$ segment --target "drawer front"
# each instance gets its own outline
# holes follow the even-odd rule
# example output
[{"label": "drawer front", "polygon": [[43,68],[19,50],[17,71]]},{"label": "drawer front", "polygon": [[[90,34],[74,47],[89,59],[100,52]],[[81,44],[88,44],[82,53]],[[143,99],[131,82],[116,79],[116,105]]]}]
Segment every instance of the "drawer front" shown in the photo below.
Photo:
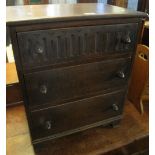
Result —
[{"label": "drawer front", "polygon": [[49,104],[53,106],[67,102],[95,95],[107,90],[114,88],[125,86],[127,83],[130,72],[131,58],[121,59],[109,60],[107,61],[91,63],[61,68],[38,72],[25,75],[25,79],[28,97],[29,99],[29,105],[32,106]]},{"label": "drawer front", "polygon": [[85,59],[104,56],[111,54],[120,54],[129,52],[133,52],[134,47],[136,43],[136,37],[138,25],[136,22],[131,24],[127,24],[105,25],[95,26],[77,27],[67,28],[55,29],[41,30],[25,32],[21,32],[17,34],[18,38],[19,47],[21,55],[22,63],[24,69],[28,69],[46,65],[62,63],[76,60]]},{"label": "drawer front", "polygon": [[84,126],[91,125],[103,121],[107,119],[112,118],[118,115],[121,115],[126,91],[122,90],[120,91],[119,91],[90,98],[68,103],[64,105],[46,109],[38,111],[35,111],[31,113],[32,119],[32,136],[33,140],[37,140],[36,139],[63,133],[65,136],[65,132],[69,133],[72,129],[73,130],[80,128]]}]

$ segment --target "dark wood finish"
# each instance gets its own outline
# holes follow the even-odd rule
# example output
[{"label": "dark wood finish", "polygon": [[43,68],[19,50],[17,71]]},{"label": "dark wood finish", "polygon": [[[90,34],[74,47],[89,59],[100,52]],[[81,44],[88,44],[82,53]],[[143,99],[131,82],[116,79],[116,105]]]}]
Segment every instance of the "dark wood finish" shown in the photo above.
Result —
[{"label": "dark wood finish", "polygon": [[35,155],[33,154],[40,155],[82,155],[80,154],[89,155],[95,155],[99,154],[112,155],[124,155],[139,154],[143,155],[148,155],[149,145],[148,138],[149,128],[149,124],[148,117],[149,119],[148,111],[145,110],[144,116],[140,114],[136,109],[131,102],[126,102],[124,109],[124,115],[122,120],[120,123],[119,127],[115,128],[103,127],[92,128],[79,133],[73,134],[72,135],[57,139],[51,141],[46,144],[39,146],[36,153],[34,153],[32,144],[31,143],[27,120],[26,117],[25,109],[23,105],[12,107],[7,109],[6,114],[7,121],[6,123],[7,135],[6,139],[7,145],[7,155]]},{"label": "dark wood finish", "polygon": [[6,105],[7,107],[14,106],[20,104],[24,103],[23,102],[23,99],[20,85],[18,84],[20,83],[14,83],[16,84],[11,84],[6,86]]},{"label": "dark wood finish", "polygon": [[149,137],[147,136],[144,137],[140,139],[137,139],[129,144],[126,145],[117,149],[110,151],[104,154],[105,155],[136,155],[134,154],[139,155],[149,155]]},{"label": "dark wood finish", "polygon": [[[110,18],[108,19],[128,18],[145,18],[148,16],[144,13],[131,10],[127,10],[127,9],[109,5],[106,5],[102,3],[80,3],[78,4],[71,4],[73,5],[67,4],[63,4],[59,7],[58,8],[59,4],[45,5],[37,5],[29,6],[31,5],[19,6],[15,6],[11,7],[9,6],[5,9],[7,10],[6,19],[7,25],[26,25],[30,24],[30,25],[38,23],[40,24],[43,23],[47,23],[51,22],[52,23],[58,21],[76,21],[90,19],[105,19]],[[20,12],[22,12],[22,16],[21,14]],[[76,20],[75,18],[76,15]],[[121,23],[123,22],[122,20]]]},{"label": "dark wood finish", "polygon": [[[114,122],[118,122],[121,118],[123,110],[119,111],[119,107],[123,107],[127,90],[130,73],[137,43],[139,39],[142,26],[142,20],[147,14],[127,10],[102,4],[84,4],[70,5],[65,5],[26,6],[22,8],[23,16],[18,15],[17,10],[20,11],[21,7],[8,8],[7,11],[9,15],[7,18],[7,24],[10,29],[19,80],[21,83],[29,126],[33,144],[41,145],[55,136],[52,135],[56,134],[55,138],[60,137],[90,128],[102,125],[114,124]],[[47,133],[38,125],[38,119],[43,119],[39,116],[49,119],[46,123],[46,128],[51,128],[51,132]],[[57,123],[54,129],[51,124],[52,114]],[[57,14],[47,14],[51,9]],[[93,37],[98,30],[100,35]],[[123,88],[124,91],[115,95],[115,92],[120,92]],[[65,37],[71,37],[69,42]],[[119,106],[113,102],[118,101]],[[31,13],[31,17],[25,13]],[[104,9],[97,10],[98,7]],[[12,19],[13,14],[16,18]],[[119,112],[115,114],[114,110]],[[113,109],[109,108],[113,105]],[[35,128],[39,128],[37,132]],[[107,93],[112,94],[108,96]],[[67,119],[61,120],[66,117]]]},{"label": "dark wood finish", "polygon": [[[65,21],[61,21],[62,24],[59,24],[59,21],[52,22],[45,22],[41,21],[45,24],[40,23],[36,23],[36,21],[32,21],[31,23],[23,22],[19,24],[16,28],[16,31],[19,32],[24,32],[31,31],[42,30],[53,29],[73,27],[90,26],[105,25],[105,22],[107,26],[108,25],[114,24],[113,20],[105,19],[104,20],[100,18],[101,19],[97,18],[96,19],[95,21],[90,19],[86,19],[78,20],[77,21],[72,19],[72,20],[68,21],[70,20],[65,19]],[[136,18],[135,17],[131,18],[124,18],[123,22],[121,19],[122,18],[117,18],[117,20],[115,20],[115,24],[124,24],[137,23],[141,22],[140,18]],[[55,18],[54,20],[56,20]]]},{"label": "dark wood finish", "polygon": [[83,129],[90,128],[93,124],[96,126],[95,124],[103,124],[103,118],[106,122],[111,122],[111,119],[117,119],[118,115],[121,115],[122,111],[122,107],[124,100],[124,94],[127,92],[124,90],[112,93],[104,94],[93,97],[87,99],[79,100],[75,102],[71,102],[64,105],[59,106],[55,107],[50,107],[47,109],[39,110],[32,112],[32,120],[33,132],[32,136],[35,141],[40,140],[40,138],[44,138],[47,137],[51,139],[60,136],[59,134],[66,135]]},{"label": "dark wood finish", "polygon": [[137,10],[140,11],[147,12],[148,14],[149,10],[149,0],[139,0],[138,2],[138,6]]},{"label": "dark wood finish", "polygon": [[[29,106],[32,106],[49,104],[53,106],[61,104],[65,102],[71,101],[99,94],[102,92],[105,92],[109,90],[118,88],[123,87],[127,85],[128,78],[130,74],[131,60],[129,57],[129,59],[115,60],[87,64],[56,69],[49,70],[35,73],[29,74],[25,76],[25,80],[27,89],[27,93],[29,97]],[[122,73],[124,77],[120,77]]]},{"label": "dark wood finish", "polygon": [[142,43],[143,44],[149,47],[149,28],[147,28],[145,27],[143,32]]},{"label": "dark wood finish", "polygon": [[146,21],[145,23],[143,32],[142,37],[142,43],[140,44],[143,44],[149,47],[149,21]]},{"label": "dark wood finish", "polygon": [[56,64],[66,62],[73,60],[79,60],[83,58],[88,59],[94,57],[102,57],[108,55],[131,52],[135,46],[134,40],[138,37],[136,37],[138,24],[119,24],[117,25],[90,26],[74,28],[59,29],[55,29],[36,31],[24,32],[18,33],[19,47],[21,52],[22,64],[24,68],[29,69],[40,66],[52,64]]}]

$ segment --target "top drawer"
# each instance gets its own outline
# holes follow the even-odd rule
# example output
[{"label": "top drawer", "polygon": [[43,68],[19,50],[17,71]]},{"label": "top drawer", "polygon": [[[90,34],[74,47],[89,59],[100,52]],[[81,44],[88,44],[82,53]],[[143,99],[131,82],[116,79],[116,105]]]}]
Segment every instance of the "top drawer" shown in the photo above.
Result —
[{"label": "top drawer", "polygon": [[131,24],[125,24],[107,25],[91,26],[79,27],[75,27],[56,29],[41,30],[25,32],[21,32],[17,34],[20,52],[22,63],[23,69],[29,69],[41,66],[45,66],[45,65],[62,63],[76,60],[85,59],[96,57],[99,57],[111,54],[120,54],[134,51],[133,50],[136,42],[136,37],[138,25],[136,22]]}]

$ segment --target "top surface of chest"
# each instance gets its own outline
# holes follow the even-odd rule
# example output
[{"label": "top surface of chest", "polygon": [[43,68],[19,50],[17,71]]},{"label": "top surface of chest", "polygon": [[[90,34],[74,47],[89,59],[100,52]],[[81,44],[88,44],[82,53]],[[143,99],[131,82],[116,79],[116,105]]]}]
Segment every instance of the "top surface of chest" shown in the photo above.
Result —
[{"label": "top surface of chest", "polygon": [[109,5],[106,5],[102,3],[85,3],[83,4],[62,4],[42,5],[35,5],[19,6],[7,7],[6,10],[6,21],[8,25],[11,24],[17,24],[39,23],[43,23],[49,21],[51,22],[64,20],[68,20],[75,19],[73,20],[84,19],[104,18],[108,18],[133,17],[145,17],[146,15],[145,13],[139,12],[118,7]]}]

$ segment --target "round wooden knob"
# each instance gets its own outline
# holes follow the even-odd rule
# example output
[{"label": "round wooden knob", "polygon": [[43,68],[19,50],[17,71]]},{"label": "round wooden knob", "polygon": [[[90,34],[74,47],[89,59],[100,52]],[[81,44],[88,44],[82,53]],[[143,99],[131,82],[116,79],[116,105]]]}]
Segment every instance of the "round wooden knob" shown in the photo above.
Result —
[{"label": "round wooden knob", "polygon": [[38,54],[42,54],[44,51],[43,47],[39,46],[37,47],[36,48],[36,53]]},{"label": "round wooden knob", "polygon": [[131,43],[131,39],[129,34],[127,34],[122,40],[122,42],[126,44],[130,44]]},{"label": "round wooden knob", "polygon": [[46,121],[45,124],[45,128],[49,130],[51,129],[52,125],[51,126],[51,121]]},{"label": "round wooden knob", "polygon": [[46,94],[47,92],[47,86],[45,85],[41,85],[40,87],[40,91],[42,94]]},{"label": "round wooden knob", "polygon": [[119,71],[117,74],[118,77],[124,79],[125,77],[125,73],[123,71]]},{"label": "round wooden knob", "polygon": [[119,107],[115,104],[113,104],[112,107],[114,111],[118,111],[119,109]]}]

